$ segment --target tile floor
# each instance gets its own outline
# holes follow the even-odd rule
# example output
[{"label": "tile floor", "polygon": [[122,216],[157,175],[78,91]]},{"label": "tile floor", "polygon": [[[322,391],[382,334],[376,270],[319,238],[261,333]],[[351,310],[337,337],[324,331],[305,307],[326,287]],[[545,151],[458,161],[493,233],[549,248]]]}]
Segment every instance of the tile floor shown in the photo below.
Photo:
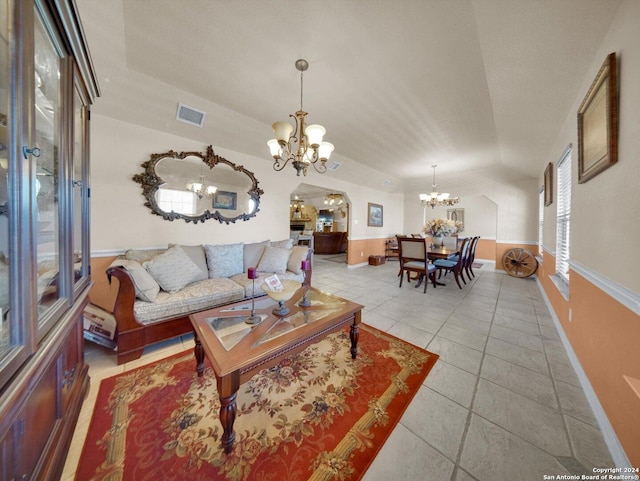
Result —
[{"label": "tile floor", "polygon": [[[312,281],[314,286],[365,305],[363,321],[441,356],[399,423],[363,478],[367,481],[398,479],[430,481],[541,481],[545,475],[592,474],[592,467],[614,467],[596,421],[562,345],[550,315],[534,279],[517,279],[493,270],[491,263],[475,270],[476,277],[460,291],[449,274],[446,286],[435,289],[430,285],[426,294],[405,282],[398,288],[398,261],[390,261],[383,265],[354,268],[316,256]],[[87,342],[85,357],[90,366],[91,388],[83,407],[62,477],[62,481],[72,481],[95,401],[99,380],[191,347],[193,341],[188,337],[150,348],[139,361],[117,366],[112,352]]]}]

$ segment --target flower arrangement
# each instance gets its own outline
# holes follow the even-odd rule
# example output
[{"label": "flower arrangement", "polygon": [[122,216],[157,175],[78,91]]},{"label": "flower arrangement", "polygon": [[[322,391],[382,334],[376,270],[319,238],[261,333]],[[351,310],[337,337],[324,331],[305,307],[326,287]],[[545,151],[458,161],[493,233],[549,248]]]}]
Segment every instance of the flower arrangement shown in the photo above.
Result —
[{"label": "flower arrangement", "polygon": [[462,223],[457,221],[442,219],[432,219],[425,224],[423,231],[427,236],[434,237],[444,237],[452,235],[460,231],[462,227]]}]

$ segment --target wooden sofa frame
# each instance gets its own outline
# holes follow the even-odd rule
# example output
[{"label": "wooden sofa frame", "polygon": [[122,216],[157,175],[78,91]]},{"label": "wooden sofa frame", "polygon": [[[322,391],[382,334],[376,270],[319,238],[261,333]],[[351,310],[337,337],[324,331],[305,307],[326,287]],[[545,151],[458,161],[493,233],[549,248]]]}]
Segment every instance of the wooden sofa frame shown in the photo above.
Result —
[{"label": "wooden sofa frame", "polygon": [[[119,285],[114,307],[113,314],[116,320],[117,330],[116,334],[117,350],[117,361],[118,365],[140,358],[146,346],[192,332],[192,326],[188,314],[144,325],[136,320],[134,314],[134,303],[136,299],[135,287],[131,278],[127,271],[123,267],[111,266],[106,271],[110,285],[114,276],[119,281]],[[311,286],[311,269],[305,274],[304,286]],[[311,260],[313,253],[310,249],[306,259]]]}]

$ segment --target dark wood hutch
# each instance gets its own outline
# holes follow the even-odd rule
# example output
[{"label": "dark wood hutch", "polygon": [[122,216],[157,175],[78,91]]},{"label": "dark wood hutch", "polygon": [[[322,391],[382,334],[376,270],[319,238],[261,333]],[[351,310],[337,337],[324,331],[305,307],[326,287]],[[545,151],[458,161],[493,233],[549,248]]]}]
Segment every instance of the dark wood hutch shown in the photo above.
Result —
[{"label": "dark wood hutch", "polygon": [[0,480],[54,480],[60,478],[81,405],[89,386],[88,371],[83,354],[82,315],[91,285],[89,266],[90,251],[89,236],[89,106],[100,93],[74,0],[0,0],[0,187]]}]

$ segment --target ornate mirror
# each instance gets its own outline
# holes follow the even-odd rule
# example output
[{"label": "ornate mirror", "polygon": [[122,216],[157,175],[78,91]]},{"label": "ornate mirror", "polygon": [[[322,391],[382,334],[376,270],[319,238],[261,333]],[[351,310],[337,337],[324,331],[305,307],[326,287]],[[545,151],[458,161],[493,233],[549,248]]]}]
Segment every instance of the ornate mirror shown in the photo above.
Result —
[{"label": "ornate mirror", "polygon": [[240,219],[245,221],[255,216],[259,209],[260,196],[264,191],[258,187],[258,182],[253,173],[214,153],[212,147],[208,145],[206,153],[194,152],[169,152],[151,155],[150,160],[143,163],[144,173],[134,175],[133,180],[141,184],[146,201],[145,205],[154,213],[168,220],[180,219],[196,223],[211,219],[228,224]]}]

